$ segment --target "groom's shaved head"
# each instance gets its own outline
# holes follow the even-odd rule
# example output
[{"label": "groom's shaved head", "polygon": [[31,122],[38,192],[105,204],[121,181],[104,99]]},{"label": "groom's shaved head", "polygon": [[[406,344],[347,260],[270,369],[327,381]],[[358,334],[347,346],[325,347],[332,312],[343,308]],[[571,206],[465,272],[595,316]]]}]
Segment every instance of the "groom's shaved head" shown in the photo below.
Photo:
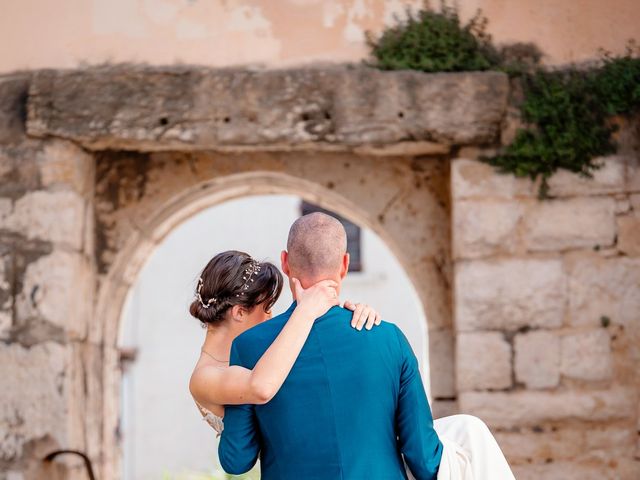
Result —
[{"label": "groom's shaved head", "polygon": [[289,259],[289,265],[292,271],[298,274],[304,274],[312,278],[316,278],[337,272],[340,268],[347,246],[346,232],[342,224],[335,218],[323,213],[316,212],[298,218],[290,228],[287,244]]}]

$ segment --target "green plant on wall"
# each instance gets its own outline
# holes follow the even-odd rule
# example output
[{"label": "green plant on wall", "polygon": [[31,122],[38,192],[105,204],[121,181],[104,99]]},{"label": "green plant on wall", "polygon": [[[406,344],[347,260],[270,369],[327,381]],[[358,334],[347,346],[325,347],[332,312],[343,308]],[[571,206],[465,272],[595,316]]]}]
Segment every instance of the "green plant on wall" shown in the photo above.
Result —
[{"label": "green plant on wall", "polygon": [[496,155],[483,160],[506,172],[540,181],[540,197],[548,196],[548,179],[560,168],[589,177],[600,165],[595,158],[616,151],[612,136],[615,127],[610,120],[612,116],[633,114],[640,106],[640,59],[634,44],[630,43],[626,55],[618,57],[605,55],[598,67],[580,69],[575,67],[552,71],[540,68],[538,64],[541,54],[534,46],[524,44],[497,49],[486,32],[487,20],[479,11],[467,24],[462,25],[456,7],[449,6],[442,0],[439,9],[434,9],[427,1],[418,13],[407,12],[407,19],[385,30],[377,39],[368,34],[368,42],[373,59],[372,65],[385,70],[409,69],[430,72],[446,72],[480,70],[501,70],[521,80],[525,96],[520,106],[524,127],[518,131],[513,142]]},{"label": "green plant on wall", "polygon": [[396,17],[397,25],[387,29],[376,39],[371,33],[367,33],[367,41],[374,60],[372,65],[385,70],[409,69],[430,72],[449,72],[487,70],[498,66],[499,57],[486,30],[487,19],[479,12],[465,24],[461,23],[457,9],[441,1],[439,10],[430,7],[429,2],[425,2],[424,8],[415,13],[407,8],[405,21]]},{"label": "green plant on wall", "polygon": [[560,168],[588,177],[602,165],[596,162],[597,157],[615,152],[615,145],[611,137],[616,127],[610,120],[611,116],[631,114],[640,106],[640,59],[635,56],[634,48],[630,46],[626,55],[621,57],[605,56],[600,67],[588,69],[569,68],[561,71],[547,71],[541,70],[522,76],[525,97],[521,107],[522,117],[527,127],[519,130],[513,142],[497,155],[484,160],[505,172],[540,180],[540,197],[548,196],[548,179]]}]

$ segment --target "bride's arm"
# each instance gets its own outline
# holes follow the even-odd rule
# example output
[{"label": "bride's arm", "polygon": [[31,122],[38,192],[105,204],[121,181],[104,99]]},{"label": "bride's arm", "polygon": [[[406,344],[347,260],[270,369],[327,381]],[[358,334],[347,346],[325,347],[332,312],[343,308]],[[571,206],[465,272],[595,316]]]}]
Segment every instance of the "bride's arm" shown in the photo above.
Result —
[{"label": "bride's arm", "polygon": [[[331,307],[338,304],[337,296],[334,296],[336,284],[331,281],[320,282],[305,290],[301,286],[297,279],[293,279],[296,295],[297,305],[289,320],[280,333],[252,370],[239,366],[234,366],[224,369],[213,367],[202,367],[192,374],[190,388],[192,395],[206,403],[215,405],[264,404],[273,398],[284,382],[304,345],[316,318],[320,317]],[[358,330],[380,324],[380,315],[368,305],[351,303],[346,301],[344,307],[354,312],[351,325]]]},{"label": "bride's arm", "polygon": [[190,384],[191,393],[196,399],[201,398],[208,403],[220,405],[251,404],[264,404],[273,398],[284,382],[304,345],[316,318],[320,317],[331,307],[339,304],[336,292],[337,283],[329,280],[320,282],[305,290],[301,286],[297,279],[293,279],[298,304],[280,333],[252,370],[237,366],[221,369],[213,367],[203,367],[194,372]]}]

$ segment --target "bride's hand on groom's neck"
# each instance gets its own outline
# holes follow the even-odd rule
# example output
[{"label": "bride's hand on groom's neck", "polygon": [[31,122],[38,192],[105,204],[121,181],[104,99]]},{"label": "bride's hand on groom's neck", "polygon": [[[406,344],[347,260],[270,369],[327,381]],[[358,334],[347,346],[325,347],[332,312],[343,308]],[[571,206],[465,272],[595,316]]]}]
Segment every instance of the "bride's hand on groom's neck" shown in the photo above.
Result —
[{"label": "bride's hand on groom's neck", "polygon": [[332,307],[340,304],[338,293],[338,283],[332,280],[322,280],[305,289],[297,278],[291,278],[293,284],[295,296],[297,303],[297,309],[301,309],[307,313],[314,320],[323,315]]}]

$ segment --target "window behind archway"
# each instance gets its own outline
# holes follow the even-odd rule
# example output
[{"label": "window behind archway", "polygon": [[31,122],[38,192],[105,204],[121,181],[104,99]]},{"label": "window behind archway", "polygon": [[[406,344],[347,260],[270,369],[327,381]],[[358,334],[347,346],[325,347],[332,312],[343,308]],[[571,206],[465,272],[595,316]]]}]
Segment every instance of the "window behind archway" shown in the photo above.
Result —
[{"label": "window behind archway", "polygon": [[331,211],[306,201],[302,201],[301,206],[301,214],[305,215],[316,212],[325,213],[338,219],[344,227],[347,235],[347,251],[350,256],[349,272],[363,272],[363,262],[361,244],[361,229],[358,225]]}]

